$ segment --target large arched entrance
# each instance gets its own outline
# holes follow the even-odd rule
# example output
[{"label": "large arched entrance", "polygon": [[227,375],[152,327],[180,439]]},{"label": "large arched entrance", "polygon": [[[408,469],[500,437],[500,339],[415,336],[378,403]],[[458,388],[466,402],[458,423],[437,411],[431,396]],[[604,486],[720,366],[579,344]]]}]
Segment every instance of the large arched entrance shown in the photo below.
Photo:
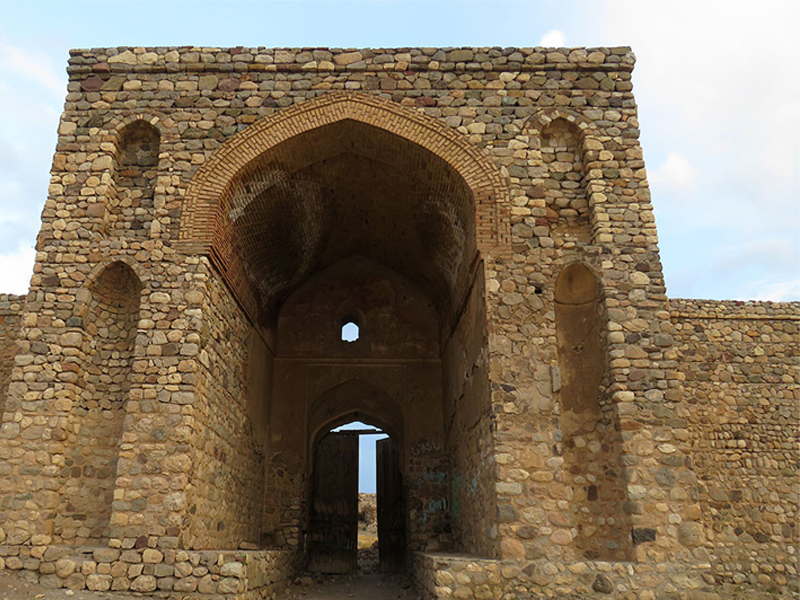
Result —
[{"label": "large arched entrance", "polygon": [[[410,112],[405,124],[402,109],[383,113],[387,126],[380,119],[346,118],[325,117],[317,128],[287,122],[259,154],[253,154],[251,139],[237,152],[235,145],[217,152],[238,167],[232,175],[220,166],[222,185],[210,238],[205,241],[215,271],[250,326],[247,351],[241,353],[247,382],[247,407],[258,454],[263,460],[263,486],[242,477],[240,486],[246,507],[263,506],[260,518],[250,517],[243,530],[259,527],[258,545],[296,551],[307,559],[321,548],[335,547],[335,527],[320,526],[331,492],[326,483],[352,481],[344,455],[352,450],[352,441],[328,433],[344,419],[370,422],[390,434],[394,447],[384,451],[393,467],[395,528],[399,541],[396,564],[407,564],[410,552],[449,550],[496,556],[491,416],[483,265],[480,253],[498,243],[498,214],[492,207],[485,163],[433,124],[424,144],[419,115]],[[219,506],[199,498],[196,521]],[[357,340],[342,339],[344,327],[358,327]],[[236,541],[220,529],[219,539],[222,544]],[[415,142],[401,134],[405,129],[414,132]],[[197,212],[192,231],[202,230]]]}]

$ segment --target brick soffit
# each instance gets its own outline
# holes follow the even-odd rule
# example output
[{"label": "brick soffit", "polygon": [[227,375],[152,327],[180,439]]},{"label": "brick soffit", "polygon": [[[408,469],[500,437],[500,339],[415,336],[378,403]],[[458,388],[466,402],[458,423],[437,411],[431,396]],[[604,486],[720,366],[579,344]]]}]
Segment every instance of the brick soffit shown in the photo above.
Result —
[{"label": "brick soffit", "polygon": [[507,185],[499,170],[487,155],[459,133],[432,118],[382,98],[356,92],[329,92],[322,96],[279,111],[258,121],[223,144],[200,168],[190,182],[182,213],[179,242],[183,250],[199,254],[210,254],[218,214],[239,174],[246,171],[246,167],[266,152],[294,136],[343,120],[354,120],[385,130],[417,144],[448,163],[464,180],[472,192],[475,204],[477,244],[481,251],[504,252],[510,245],[510,221]]}]

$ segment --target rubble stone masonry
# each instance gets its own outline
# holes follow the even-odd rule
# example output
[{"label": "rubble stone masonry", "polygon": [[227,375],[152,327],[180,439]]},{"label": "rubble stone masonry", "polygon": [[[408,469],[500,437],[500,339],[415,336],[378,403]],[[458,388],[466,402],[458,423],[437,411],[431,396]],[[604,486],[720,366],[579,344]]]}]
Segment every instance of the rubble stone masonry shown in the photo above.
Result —
[{"label": "rubble stone masonry", "polygon": [[[798,332],[800,305],[667,299],[631,81],[635,59],[630,48],[406,48],[397,49],[123,48],[72,50],[68,85],[29,294],[0,298],[0,565],[54,587],[141,592],[153,597],[270,599],[306,562],[315,531],[314,448],[323,434],[352,419],[380,427],[395,440],[404,489],[394,504],[392,529],[424,598],[570,598],[710,600],[759,593],[790,598],[798,594]],[[340,339],[344,322],[357,322],[362,336],[351,344]]]},{"label": "rubble stone masonry", "polygon": [[17,333],[20,327],[19,318],[25,302],[25,297],[11,294],[0,294],[0,390],[4,390],[0,393],[0,413],[4,408],[6,395],[5,390],[7,390],[17,351],[16,343]]},{"label": "rubble stone masonry", "polygon": [[671,318],[684,390],[684,401],[690,414],[688,430],[692,445],[692,457],[698,478],[703,533],[687,531],[683,535],[701,535],[718,578],[738,583],[749,581],[780,586],[797,579],[800,496],[800,471],[798,467],[798,422],[800,418],[798,368],[800,315],[796,303],[722,302],[691,300],[670,300]]}]

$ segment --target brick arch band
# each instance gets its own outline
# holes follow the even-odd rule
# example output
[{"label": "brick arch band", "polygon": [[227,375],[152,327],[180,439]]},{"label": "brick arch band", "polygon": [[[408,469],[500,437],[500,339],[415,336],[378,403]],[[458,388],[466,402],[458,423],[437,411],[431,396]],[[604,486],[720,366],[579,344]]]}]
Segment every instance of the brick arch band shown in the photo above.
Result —
[{"label": "brick arch band", "polygon": [[207,253],[212,243],[217,212],[236,177],[249,163],[284,141],[303,133],[343,120],[353,120],[382,129],[415,143],[445,161],[459,173],[472,192],[475,204],[476,238],[479,250],[499,253],[510,246],[510,223],[508,189],[501,173],[488,156],[457,132],[432,118],[384,99],[362,93],[330,92],[322,96],[279,111],[258,121],[223,144],[200,168],[190,182],[182,213],[179,240],[182,249],[195,253]]}]

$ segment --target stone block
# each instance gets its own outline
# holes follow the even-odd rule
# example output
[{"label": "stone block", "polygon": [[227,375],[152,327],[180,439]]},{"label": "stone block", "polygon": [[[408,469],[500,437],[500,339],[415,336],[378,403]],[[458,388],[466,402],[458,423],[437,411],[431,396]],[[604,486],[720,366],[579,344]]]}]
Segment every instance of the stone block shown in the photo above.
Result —
[{"label": "stone block", "polygon": [[157,586],[157,581],[155,577],[151,575],[140,575],[130,582],[130,589],[137,592],[151,592],[156,590]]},{"label": "stone block", "polygon": [[107,591],[111,589],[112,579],[111,575],[105,574],[89,574],[86,579],[86,589],[93,591]]},{"label": "stone block", "polygon": [[99,563],[112,563],[120,558],[121,551],[119,549],[111,548],[99,548],[94,550],[92,555],[95,561]]}]

